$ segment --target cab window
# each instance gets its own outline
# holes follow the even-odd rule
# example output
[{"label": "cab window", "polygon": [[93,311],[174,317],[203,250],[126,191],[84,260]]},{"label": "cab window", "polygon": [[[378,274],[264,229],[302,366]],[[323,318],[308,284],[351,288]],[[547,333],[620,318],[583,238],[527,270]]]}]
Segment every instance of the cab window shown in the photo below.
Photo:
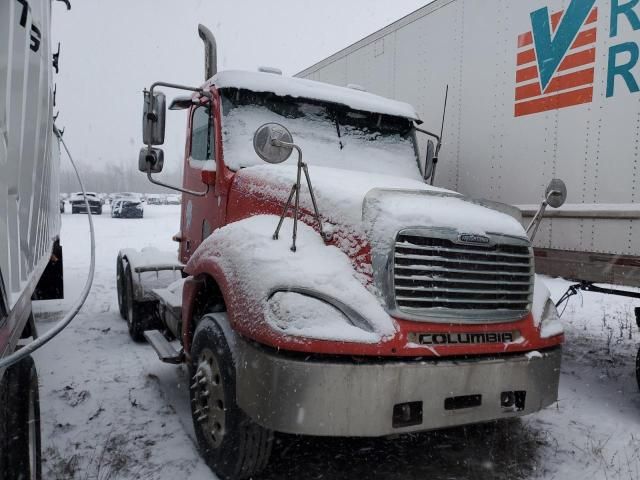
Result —
[{"label": "cab window", "polygon": [[214,157],[214,134],[213,121],[210,109],[206,106],[199,106],[193,111],[192,120],[191,145],[191,159],[201,161],[212,160]]}]

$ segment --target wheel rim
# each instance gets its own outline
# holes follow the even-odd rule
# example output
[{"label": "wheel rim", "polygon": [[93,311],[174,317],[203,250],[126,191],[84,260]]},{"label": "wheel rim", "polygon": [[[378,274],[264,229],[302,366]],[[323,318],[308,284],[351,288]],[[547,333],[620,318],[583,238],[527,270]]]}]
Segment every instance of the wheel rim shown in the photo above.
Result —
[{"label": "wheel rim", "polygon": [[208,443],[214,448],[219,447],[223,440],[225,433],[225,424],[226,416],[225,409],[224,390],[219,363],[212,351],[204,348],[199,357],[196,372],[192,380],[194,420],[200,427]]},{"label": "wheel rim", "polygon": [[38,459],[37,450],[37,435],[36,408],[35,397],[32,393],[29,398],[28,413],[28,421],[29,441],[28,449],[30,472],[30,478],[33,480],[37,480],[37,472],[38,467],[37,463]]}]

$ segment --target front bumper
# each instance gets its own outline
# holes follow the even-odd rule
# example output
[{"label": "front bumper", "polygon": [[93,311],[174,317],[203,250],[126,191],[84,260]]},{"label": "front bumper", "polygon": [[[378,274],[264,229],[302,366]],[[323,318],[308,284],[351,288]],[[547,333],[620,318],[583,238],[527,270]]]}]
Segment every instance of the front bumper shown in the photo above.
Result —
[{"label": "front bumper", "polygon": [[118,216],[122,218],[143,218],[143,211],[144,210],[133,207],[128,207],[130,208],[124,208],[119,212]]},{"label": "front bumper", "polygon": [[[511,354],[500,357],[463,360],[387,361],[356,363],[350,359],[338,360],[307,360],[280,355],[239,339],[236,348],[237,362],[236,389],[238,405],[256,422],[272,430],[288,433],[324,436],[373,437],[436,429],[524,415],[538,411],[557,400],[561,358],[561,347],[543,351],[541,355]],[[509,392],[519,399],[518,405],[505,405]]]}]

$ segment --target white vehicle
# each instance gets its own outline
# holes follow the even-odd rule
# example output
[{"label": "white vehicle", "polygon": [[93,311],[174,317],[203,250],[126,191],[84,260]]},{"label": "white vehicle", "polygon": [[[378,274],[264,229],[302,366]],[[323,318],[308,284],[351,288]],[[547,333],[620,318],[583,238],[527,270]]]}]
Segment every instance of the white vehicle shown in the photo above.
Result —
[{"label": "white vehicle", "polygon": [[564,207],[548,212],[535,240],[536,271],[581,280],[591,289],[593,281],[640,286],[640,173],[638,108],[640,73],[637,30],[640,25],[640,5],[636,2],[621,2],[613,0],[538,0],[511,2],[497,1],[437,0],[297,74],[301,77],[339,85],[358,84],[368,91],[414,104],[424,122],[424,129],[440,134],[445,93],[448,85],[448,101],[444,123],[444,147],[437,168],[436,184],[478,198],[484,198],[520,206],[527,222],[533,217],[539,193],[549,177],[566,178],[569,196]]}]

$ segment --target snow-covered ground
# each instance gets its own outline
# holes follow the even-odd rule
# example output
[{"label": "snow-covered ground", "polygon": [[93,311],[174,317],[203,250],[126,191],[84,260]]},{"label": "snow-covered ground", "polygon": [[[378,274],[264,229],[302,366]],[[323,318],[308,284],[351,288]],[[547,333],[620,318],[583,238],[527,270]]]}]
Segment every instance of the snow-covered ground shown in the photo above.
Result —
[{"label": "snow-covered ground", "polygon": [[[495,425],[469,427],[391,439],[366,440],[281,438],[272,463],[262,479],[348,479],[364,477],[372,479],[551,479],[568,480],[611,479],[634,480],[640,478],[640,396],[634,377],[635,355],[640,338],[632,311],[639,301],[588,293],[573,298],[562,317],[567,333],[559,402],[544,411],[518,421]],[[132,343],[118,312],[115,288],[115,260],[119,248],[151,246],[176,251],[171,237],[179,228],[179,206],[146,206],[144,220],[111,219],[107,208],[102,216],[94,218],[98,237],[96,277],[93,290],[80,315],[64,333],[35,355],[40,375],[44,465],[45,479],[157,479],[215,479],[197,453],[192,430],[185,370],[160,363],[149,345]],[[67,301],[38,303],[38,327],[45,331],[79,292],[86,274],[90,250],[85,215],[63,215],[63,238]],[[570,283],[560,279],[545,279],[556,300]]]}]

